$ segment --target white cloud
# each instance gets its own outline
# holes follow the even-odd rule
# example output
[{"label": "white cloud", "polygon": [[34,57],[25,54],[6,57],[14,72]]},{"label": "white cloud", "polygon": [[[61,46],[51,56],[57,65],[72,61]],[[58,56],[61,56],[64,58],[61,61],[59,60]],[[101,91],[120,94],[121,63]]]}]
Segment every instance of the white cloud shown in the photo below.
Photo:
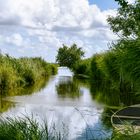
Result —
[{"label": "white cloud", "polygon": [[15,33],[11,36],[6,38],[6,42],[12,44],[13,44],[17,46],[22,46],[23,44],[23,39],[21,35],[17,33]]},{"label": "white cloud", "polygon": [[[46,58],[46,53],[48,53],[47,58],[51,61],[55,59],[55,56],[49,56],[53,53],[55,55],[58,48],[64,43],[69,45],[73,43],[77,43],[81,47],[85,48],[87,52],[87,57],[91,52],[91,46],[96,44],[96,46],[105,46],[107,45],[100,42],[106,42],[111,40],[115,40],[116,38],[110,30],[106,20],[108,15],[115,15],[117,11],[113,10],[101,11],[97,5],[89,5],[88,0],[70,0],[72,1],[66,0],[31,0],[33,1],[25,0],[0,0],[0,27],[1,39],[4,44],[0,43],[0,47],[3,51],[4,46],[11,44],[14,51],[14,46],[21,46],[18,56],[20,56],[20,52],[24,52],[24,55],[37,55],[41,54],[42,56]],[[100,49],[93,47],[93,52]],[[12,54],[13,51],[7,49],[8,53]]]},{"label": "white cloud", "polygon": [[126,0],[131,4],[135,2],[135,0],[134,0]]}]

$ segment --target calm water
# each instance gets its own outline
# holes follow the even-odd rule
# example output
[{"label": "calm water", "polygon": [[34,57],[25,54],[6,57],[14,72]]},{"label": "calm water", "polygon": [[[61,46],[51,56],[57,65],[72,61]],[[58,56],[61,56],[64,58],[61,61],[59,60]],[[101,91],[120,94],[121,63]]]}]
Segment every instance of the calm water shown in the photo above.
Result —
[{"label": "calm water", "polygon": [[28,95],[16,96],[12,96],[6,97],[1,100],[1,110],[4,104],[10,104],[7,110],[0,114],[5,117],[8,116],[16,117],[19,116],[23,117],[23,114],[28,115],[28,116],[33,114],[38,120],[47,120],[48,125],[51,130],[55,124],[56,130],[60,130],[66,136],[65,139],[68,140],[74,140],[97,139],[104,139],[111,136],[112,130],[104,122],[104,120],[110,121],[110,118],[104,118],[103,115],[105,110],[103,109],[105,108],[103,104],[97,102],[91,95],[89,85],[86,81],[82,81],[74,78],[72,72],[68,69],[64,67],[60,67],[56,76],[52,76],[49,80],[45,87],[38,92]]}]

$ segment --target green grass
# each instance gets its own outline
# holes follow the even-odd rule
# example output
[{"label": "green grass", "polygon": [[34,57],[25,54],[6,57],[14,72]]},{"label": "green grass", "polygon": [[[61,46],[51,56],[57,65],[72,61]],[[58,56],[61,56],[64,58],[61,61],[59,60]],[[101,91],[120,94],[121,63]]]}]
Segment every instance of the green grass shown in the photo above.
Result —
[{"label": "green grass", "polygon": [[48,63],[46,61],[39,57],[33,58],[25,58],[27,57],[16,59],[11,57],[7,55],[0,55],[0,66],[1,64],[0,71],[0,90],[14,89],[14,88],[30,86],[33,85],[39,81],[43,78],[46,78],[53,74],[56,74],[57,72],[57,65]]},{"label": "green grass", "polygon": [[3,140],[60,140],[64,139],[64,134],[63,136],[61,131],[61,133],[55,129],[55,127],[54,125],[52,129],[48,129],[48,127],[47,122],[44,121],[42,125],[35,119],[32,116],[31,118],[29,117],[24,116],[24,118],[12,118],[8,117],[5,119],[1,118],[0,121],[0,139]]},{"label": "green grass", "polygon": [[129,129],[127,133],[126,131],[126,134],[122,134],[122,133],[118,131],[114,131],[113,135],[112,136],[111,140],[140,140],[140,133],[131,133],[131,135],[127,134],[129,133]]},{"label": "green grass", "polygon": [[73,70],[76,76],[77,75],[84,75],[82,76],[86,75],[89,76],[91,72],[90,73],[91,59],[83,59],[85,60],[81,60],[76,63],[73,68]]}]

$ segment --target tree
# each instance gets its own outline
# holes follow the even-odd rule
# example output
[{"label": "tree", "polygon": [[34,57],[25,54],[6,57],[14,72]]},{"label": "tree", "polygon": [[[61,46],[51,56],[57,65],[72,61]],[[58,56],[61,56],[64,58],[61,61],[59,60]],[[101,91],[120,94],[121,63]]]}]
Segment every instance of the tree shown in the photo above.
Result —
[{"label": "tree", "polygon": [[58,62],[60,66],[66,66],[70,68],[73,68],[74,65],[77,61],[81,60],[81,59],[84,55],[84,53],[82,49],[83,48],[78,48],[76,44],[73,44],[73,45],[69,47],[63,44],[63,47],[59,48],[58,53],[56,57],[56,62]]},{"label": "tree", "polygon": [[120,34],[122,40],[122,38],[132,39],[135,39],[140,38],[140,0],[136,0],[135,3],[131,4],[130,4],[124,0],[114,0],[117,1],[120,5],[121,6],[118,10],[117,15],[116,17],[110,17],[109,16],[108,21],[111,26],[111,28],[116,34]]}]

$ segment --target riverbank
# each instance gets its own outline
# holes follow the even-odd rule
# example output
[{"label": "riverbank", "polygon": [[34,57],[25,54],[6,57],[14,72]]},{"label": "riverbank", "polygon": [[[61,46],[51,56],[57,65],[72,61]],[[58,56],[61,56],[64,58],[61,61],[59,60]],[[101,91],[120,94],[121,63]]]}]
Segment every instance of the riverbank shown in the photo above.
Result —
[{"label": "riverbank", "polygon": [[21,88],[21,87],[25,88],[25,87],[34,85],[35,84],[43,78],[46,78],[53,74],[56,74],[57,72],[57,66],[54,64],[52,64],[48,63],[41,58],[38,57],[34,58],[27,58],[27,57],[16,59],[17,58],[13,58],[7,55],[0,55],[0,90],[1,92],[5,90],[11,90],[17,88]]}]

